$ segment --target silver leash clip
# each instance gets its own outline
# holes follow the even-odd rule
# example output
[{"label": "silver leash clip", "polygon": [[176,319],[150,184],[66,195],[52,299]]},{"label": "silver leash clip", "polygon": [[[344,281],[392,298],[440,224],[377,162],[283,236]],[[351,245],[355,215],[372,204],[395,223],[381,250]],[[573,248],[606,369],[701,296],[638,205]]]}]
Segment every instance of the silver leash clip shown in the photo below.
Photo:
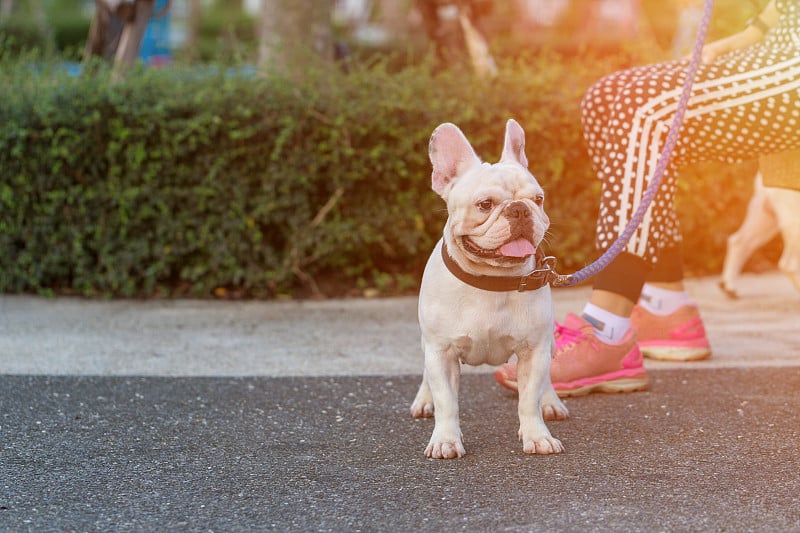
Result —
[{"label": "silver leash clip", "polygon": [[554,256],[545,256],[542,261],[542,267],[534,272],[540,272],[538,271],[546,272],[546,283],[547,283],[554,287],[562,287],[571,286],[574,282],[572,275],[563,275],[558,273],[555,271],[557,260]]},{"label": "silver leash clip", "polygon": [[528,290],[536,290],[550,283],[552,277],[555,273],[554,269],[557,261],[555,257],[551,256],[546,256],[541,259],[538,267],[527,275],[520,278],[519,285],[517,291],[522,292]]}]

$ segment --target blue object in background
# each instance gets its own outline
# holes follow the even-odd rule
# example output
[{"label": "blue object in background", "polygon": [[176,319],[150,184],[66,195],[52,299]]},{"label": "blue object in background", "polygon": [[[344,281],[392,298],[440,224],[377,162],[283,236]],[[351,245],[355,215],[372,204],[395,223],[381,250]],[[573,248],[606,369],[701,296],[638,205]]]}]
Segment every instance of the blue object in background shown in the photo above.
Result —
[{"label": "blue object in background", "polygon": [[169,46],[170,42],[170,11],[163,9],[168,6],[168,0],[155,0],[153,14],[148,22],[143,37],[139,56],[146,65],[150,66],[159,67],[170,64],[173,60]]}]

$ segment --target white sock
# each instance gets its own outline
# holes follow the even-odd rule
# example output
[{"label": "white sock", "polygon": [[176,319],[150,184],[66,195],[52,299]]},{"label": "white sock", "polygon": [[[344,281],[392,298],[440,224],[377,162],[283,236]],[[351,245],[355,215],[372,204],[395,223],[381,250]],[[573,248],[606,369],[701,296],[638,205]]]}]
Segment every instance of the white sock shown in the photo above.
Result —
[{"label": "white sock", "polygon": [[672,314],[680,308],[693,303],[685,290],[669,290],[645,284],[642,289],[639,301],[639,305],[651,313],[662,316]]},{"label": "white sock", "polygon": [[630,328],[630,319],[610,312],[591,303],[587,303],[584,308],[582,313],[583,317],[591,323],[594,327],[595,333],[600,340],[608,344],[620,344],[623,338]]}]

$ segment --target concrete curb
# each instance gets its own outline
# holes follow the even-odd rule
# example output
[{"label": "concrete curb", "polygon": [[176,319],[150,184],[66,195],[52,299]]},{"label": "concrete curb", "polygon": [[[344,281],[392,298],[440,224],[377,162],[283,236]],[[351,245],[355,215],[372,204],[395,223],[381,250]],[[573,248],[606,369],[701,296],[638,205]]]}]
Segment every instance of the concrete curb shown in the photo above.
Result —
[{"label": "concrete curb", "polygon": [[[0,295],[0,374],[66,375],[217,376],[303,376],[420,374],[422,367],[415,297],[316,301],[205,301],[201,300],[109,301]],[[699,304],[714,352],[711,360],[692,363],[647,362],[649,368],[710,368],[800,366],[800,295],[784,275],[773,273],[743,276],[740,300],[728,300],[716,286],[716,277],[688,280],[688,290]],[[568,311],[579,312],[590,291],[585,287],[554,290],[555,317],[561,319]],[[465,368],[465,372],[488,372],[490,367]]]}]

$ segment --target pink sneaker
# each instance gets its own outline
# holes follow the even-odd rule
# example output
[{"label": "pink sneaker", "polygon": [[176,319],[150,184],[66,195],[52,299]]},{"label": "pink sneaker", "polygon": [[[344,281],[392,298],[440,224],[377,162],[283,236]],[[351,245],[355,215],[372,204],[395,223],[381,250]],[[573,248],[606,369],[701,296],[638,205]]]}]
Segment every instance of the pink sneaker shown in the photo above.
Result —
[{"label": "pink sneaker", "polygon": [[639,346],[644,356],[655,359],[677,361],[692,361],[708,358],[711,354],[710,345],[706,335],[703,323],[696,306],[686,304],[670,315],[662,316],[653,314],[638,305],[634,307],[631,317],[631,325],[638,330],[639,338]]},{"label": "pink sneaker", "polygon": [[[636,332],[631,328],[620,345],[610,345],[598,340],[590,323],[574,314],[569,314],[566,318],[564,324],[556,324],[556,353],[551,364],[551,379],[555,390],[559,396],[579,396],[594,392],[630,392],[647,389],[649,382],[640,351],[636,343]],[[516,363],[508,363],[498,368],[494,375],[499,384],[517,392]]]}]

